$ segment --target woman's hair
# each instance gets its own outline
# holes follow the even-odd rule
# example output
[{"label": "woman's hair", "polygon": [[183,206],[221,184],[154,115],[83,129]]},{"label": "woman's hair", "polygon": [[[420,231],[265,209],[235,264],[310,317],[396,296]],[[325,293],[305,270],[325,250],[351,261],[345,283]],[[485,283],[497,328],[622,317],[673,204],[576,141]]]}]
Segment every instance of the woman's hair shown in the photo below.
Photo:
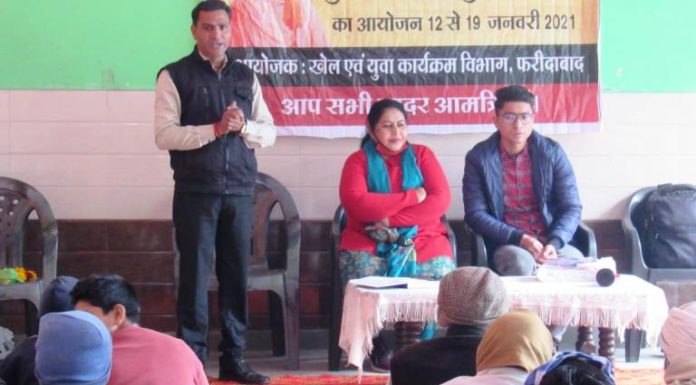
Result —
[{"label": "woman's hair", "polygon": [[361,142],[360,146],[362,147],[365,143],[371,139],[369,134],[374,130],[377,124],[384,113],[384,111],[390,108],[395,108],[399,110],[404,116],[407,120],[407,113],[402,103],[393,99],[385,98],[373,103],[367,116],[367,124],[366,133]]}]

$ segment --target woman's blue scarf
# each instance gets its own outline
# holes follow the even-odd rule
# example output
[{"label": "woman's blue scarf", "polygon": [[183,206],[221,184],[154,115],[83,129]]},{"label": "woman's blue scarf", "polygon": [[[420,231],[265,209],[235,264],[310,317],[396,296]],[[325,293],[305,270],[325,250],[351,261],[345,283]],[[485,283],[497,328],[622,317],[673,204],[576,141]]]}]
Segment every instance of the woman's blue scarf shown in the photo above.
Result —
[{"label": "woman's blue scarf", "polygon": [[[388,264],[387,276],[393,277],[406,276],[412,276],[416,274],[416,254],[413,240],[418,230],[418,226],[411,226],[388,229],[393,232],[392,236],[381,234],[370,234],[377,242],[377,255],[387,260]],[[387,193],[391,192],[391,187],[389,177],[383,157],[377,150],[374,140],[367,140],[362,148],[367,158],[367,178],[368,192]],[[408,144],[406,149],[401,154],[402,186],[403,191],[417,188],[422,186],[424,181],[422,174],[417,164],[412,145]]]}]

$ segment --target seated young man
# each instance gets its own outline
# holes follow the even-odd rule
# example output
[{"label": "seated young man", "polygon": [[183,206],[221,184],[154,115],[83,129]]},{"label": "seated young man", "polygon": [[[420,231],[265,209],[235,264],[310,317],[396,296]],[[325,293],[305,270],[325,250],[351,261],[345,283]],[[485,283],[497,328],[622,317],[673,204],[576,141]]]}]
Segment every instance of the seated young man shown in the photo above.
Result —
[{"label": "seated young man", "polygon": [[492,247],[492,267],[501,275],[531,275],[539,264],[561,257],[583,259],[581,252],[568,244],[580,223],[581,207],[577,185],[572,167],[564,151],[558,143],[533,130],[534,118],[535,96],[524,87],[513,85],[496,90],[495,113],[493,120],[497,131],[484,141],[479,143],[467,153],[462,187],[465,209],[465,220],[472,230],[484,237],[487,246]]},{"label": "seated young man", "polygon": [[113,364],[109,385],[194,385],[209,384],[201,362],[190,348],[181,340],[159,332],[139,326],[140,306],[133,287],[121,277],[117,275],[97,275],[79,281],[71,293],[75,309],[88,312],[101,319],[113,336]]},{"label": "seated young man", "polygon": [[[466,155],[462,189],[465,209],[465,221],[473,231],[483,236],[487,247],[491,252],[489,264],[501,276],[521,276],[532,275],[540,265],[559,258],[578,260],[585,259],[581,252],[569,244],[580,222],[581,208],[577,185],[572,167],[564,151],[558,143],[534,131],[535,96],[523,86],[511,85],[497,90],[493,120],[496,130],[490,137],[474,146]],[[552,329],[554,340],[559,343],[567,325],[561,325]]]},{"label": "seated young man", "polygon": [[393,385],[437,385],[459,376],[472,376],[476,374],[476,351],[486,329],[490,323],[509,310],[510,302],[503,282],[493,271],[484,267],[461,267],[445,275],[440,282],[438,298],[438,324],[448,327],[446,336],[418,343],[404,348],[395,354],[391,362],[391,381]]}]

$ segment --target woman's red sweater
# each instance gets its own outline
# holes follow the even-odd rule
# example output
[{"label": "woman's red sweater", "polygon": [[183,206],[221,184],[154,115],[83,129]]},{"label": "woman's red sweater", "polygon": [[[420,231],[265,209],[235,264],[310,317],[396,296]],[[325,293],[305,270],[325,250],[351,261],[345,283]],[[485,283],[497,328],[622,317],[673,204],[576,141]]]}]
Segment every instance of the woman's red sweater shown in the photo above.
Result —
[{"label": "woman's red sweater", "polygon": [[418,225],[418,231],[414,240],[417,254],[417,261],[420,263],[439,256],[452,256],[452,251],[446,232],[446,228],[441,219],[450,204],[451,196],[449,185],[441,166],[432,151],[424,145],[412,145],[416,160],[424,179],[423,187],[426,191],[428,197],[419,204],[415,190],[402,191],[401,152],[393,153],[378,144],[376,149],[384,156],[385,164],[390,179],[391,193],[377,193],[368,191],[367,182],[367,159],[364,151],[360,150],[355,152],[348,157],[343,167],[339,190],[341,203],[347,214],[347,224],[341,235],[340,250],[357,250],[375,253],[376,243],[365,232],[364,228],[373,222],[387,218],[391,227],[401,227]]}]

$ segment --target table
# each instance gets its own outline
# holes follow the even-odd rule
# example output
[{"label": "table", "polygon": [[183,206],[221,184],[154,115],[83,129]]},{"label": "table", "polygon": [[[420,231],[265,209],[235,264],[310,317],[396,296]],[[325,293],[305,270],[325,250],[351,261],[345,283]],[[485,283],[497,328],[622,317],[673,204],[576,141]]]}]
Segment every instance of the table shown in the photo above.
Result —
[{"label": "table", "polygon": [[[661,327],[667,316],[668,308],[664,292],[659,288],[633,275],[620,275],[611,287],[601,287],[593,282],[541,282],[535,277],[502,277],[511,300],[511,309],[525,309],[536,313],[545,324],[562,324],[566,322],[571,326],[600,328],[600,355],[613,354],[614,329],[619,330],[619,339],[627,329],[639,329],[645,331],[647,343],[651,346],[656,345]],[[339,345],[347,354],[349,364],[356,366],[361,373],[364,359],[372,349],[372,340],[384,327],[401,321],[414,322],[436,321],[437,311],[437,296],[439,283],[410,279],[398,278],[408,281],[408,289],[370,289],[358,287],[359,279],[348,282],[345,293]]]}]

